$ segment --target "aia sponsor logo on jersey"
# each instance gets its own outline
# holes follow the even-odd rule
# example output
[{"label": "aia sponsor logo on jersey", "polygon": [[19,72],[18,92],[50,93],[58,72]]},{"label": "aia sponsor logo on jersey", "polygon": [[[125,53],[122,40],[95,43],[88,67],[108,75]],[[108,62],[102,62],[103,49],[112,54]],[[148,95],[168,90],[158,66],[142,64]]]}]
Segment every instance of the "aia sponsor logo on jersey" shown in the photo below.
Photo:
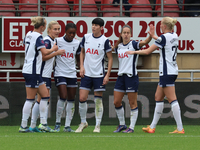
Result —
[{"label": "aia sponsor logo on jersey", "polygon": [[127,57],[128,59],[128,55],[125,53],[118,53],[118,58],[123,58]]},{"label": "aia sponsor logo on jersey", "polygon": [[65,53],[60,56],[62,57],[71,58],[75,57],[73,55],[73,53],[70,53],[68,52],[67,54]]},{"label": "aia sponsor logo on jersey", "polygon": [[95,55],[95,54],[98,55],[99,55],[97,48],[96,50],[88,48],[86,52],[87,53]]}]

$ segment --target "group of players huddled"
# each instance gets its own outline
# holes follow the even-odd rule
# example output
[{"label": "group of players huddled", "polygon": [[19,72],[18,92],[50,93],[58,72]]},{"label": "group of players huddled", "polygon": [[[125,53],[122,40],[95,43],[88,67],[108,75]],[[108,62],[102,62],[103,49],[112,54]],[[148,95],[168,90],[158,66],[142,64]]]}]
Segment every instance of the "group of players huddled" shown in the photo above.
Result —
[{"label": "group of players huddled", "polygon": [[[108,82],[112,67],[113,60],[111,51],[115,51],[118,56],[119,64],[118,77],[114,89],[114,103],[117,116],[119,120],[119,124],[114,132],[133,133],[135,125],[137,120],[138,114],[137,98],[139,81],[137,70],[137,60],[139,55],[147,55],[159,48],[160,55],[159,70],[159,81],[155,95],[156,106],[152,123],[148,126],[141,129],[147,133],[155,133],[155,129],[158,122],[163,111],[164,105],[164,99],[165,95],[170,104],[173,115],[177,125],[177,129],[171,133],[184,134],[180,110],[175,91],[175,83],[178,73],[178,67],[176,61],[178,42],[178,35],[172,31],[177,20],[169,17],[164,17],[161,21],[161,29],[163,33],[159,38],[155,34],[155,27],[150,24],[149,37],[142,41],[135,41],[131,39],[132,28],[128,25],[123,26],[118,40],[114,46],[111,46],[108,38],[101,34],[104,24],[104,20],[100,18],[93,19],[92,24],[92,32],[84,35],[81,42],[75,38],[76,32],[76,25],[73,23],[68,23],[65,27],[65,35],[62,37],[58,37],[61,29],[58,21],[52,21],[48,24],[47,31],[48,35],[43,38],[42,33],[46,28],[47,23],[45,18],[39,16],[31,18],[32,25],[34,26],[34,30],[27,33],[24,39],[25,51],[25,58],[22,72],[25,79],[26,89],[26,100],[22,112],[22,117],[21,126],[18,132],[59,132],[61,125],[61,117],[67,100],[66,111],[66,119],[63,131],[79,133],[89,125],[86,120],[87,108],[87,98],[90,90],[94,87],[95,116],[96,120],[96,124],[93,132],[100,133],[100,126],[103,114],[103,102],[102,97],[105,90],[105,86]],[[59,99],[57,103],[55,128],[51,129],[48,125],[47,121],[48,107],[50,98],[51,80],[52,68],[54,67],[54,80],[59,93]],[[70,125],[74,114],[75,106],[75,100],[77,84],[77,66],[80,67],[80,71],[81,81],[79,89],[79,111],[81,122],[79,126],[75,131],[71,129]],[[122,105],[122,100],[125,93],[127,93],[131,110],[130,115],[130,124],[129,128],[125,125],[124,109]],[[140,50],[142,47],[150,42],[152,38],[157,41],[146,50]],[[108,68],[106,74],[104,68],[104,58],[106,54],[108,61]],[[40,115],[40,126],[36,126],[37,119]],[[30,127],[28,127],[28,120],[32,113]],[[37,94],[37,102],[34,101]]]}]

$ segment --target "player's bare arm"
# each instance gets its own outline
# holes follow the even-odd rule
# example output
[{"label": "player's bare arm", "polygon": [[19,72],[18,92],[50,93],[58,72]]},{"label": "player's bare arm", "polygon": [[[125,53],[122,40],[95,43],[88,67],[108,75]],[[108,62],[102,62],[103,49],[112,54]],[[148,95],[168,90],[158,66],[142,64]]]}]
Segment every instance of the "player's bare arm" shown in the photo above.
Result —
[{"label": "player's bare arm", "polygon": [[85,72],[84,65],[85,51],[85,49],[83,48],[81,48],[80,59],[80,76],[83,77],[84,77]]}]

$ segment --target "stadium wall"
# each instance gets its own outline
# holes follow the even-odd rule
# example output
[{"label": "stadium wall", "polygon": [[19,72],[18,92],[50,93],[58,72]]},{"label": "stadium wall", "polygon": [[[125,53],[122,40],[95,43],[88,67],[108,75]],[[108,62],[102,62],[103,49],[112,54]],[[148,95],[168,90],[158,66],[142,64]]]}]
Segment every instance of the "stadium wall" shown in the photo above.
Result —
[{"label": "stadium wall", "polygon": [[[0,82],[0,125],[20,125],[22,114],[22,109],[26,98],[25,87],[25,83],[21,82],[9,82],[11,83],[4,82]],[[176,91],[181,110],[182,118],[184,125],[199,125],[200,113],[200,96],[199,92],[200,86],[199,82],[176,82]],[[140,82],[139,86],[138,101],[139,114],[138,116],[137,125],[145,125],[150,123],[153,117],[154,109],[155,106],[154,95],[157,86],[157,82]],[[102,125],[118,125],[118,120],[115,111],[113,101],[113,89],[116,82],[109,82],[106,88],[106,91],[103,96],[104,110]],[[52,84],[51,97],[48,118],[49,125],[54,125],[56,116],[56,106],[58,98],[58,92],[53,82]],[[158,124],[169,125],[176,125],[171,111],[170,104],[165,100],[164,110],[160,120]],[[92,91],[88,97],[88,105],[87,120],[90,125],[95,125],[94,108],[94,97]],[[79,95],[78,96],[78,89],[75,101],[75,113],[74,117],[72,121],[72,125],[77,125],[80,123],[80,119],[78,111]],[[126,124],[129,124],[130,118],[130,109],[128,100],[126,95],[123,100],[123,104],[125,108]],[[64,125],[65,119],[65,111],[62,120],[62,125]]]}]

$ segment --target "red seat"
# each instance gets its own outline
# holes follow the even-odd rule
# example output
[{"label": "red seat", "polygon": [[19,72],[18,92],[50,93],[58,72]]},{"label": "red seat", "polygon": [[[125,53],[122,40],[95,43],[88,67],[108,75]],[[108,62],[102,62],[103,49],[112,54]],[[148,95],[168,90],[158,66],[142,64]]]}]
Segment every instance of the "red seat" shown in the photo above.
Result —
[{"label": "red seat", "polygon": [[[94,0],[82,0],[82,5],[81,10],[84,11],[94,11],[92,12],[83,12],[82,11],[81,16],[93,17],[97,17],[98,15],[97,11],[98,11],[96,4]],[[73,8],[74,11],[79,11],[79,5],[74,5]],[[74,0],[74,4],[79,4],[79,0]],[[75,16],[79,16],[79,12],[75,12]],[[95,4],[93,5],[86,5],[88,4]]]},{"label": "red seat", "polygon": [[[23,10],[23,12],[20,12],[20,13],[22,17],[33,16],[38,16],[38,13],[36,12],[31,12],[28,10],[36,10],[34,11],[38,10],[38,5],[19,5],[19,10]],[[38,0],[19,0],[19,3],[28,4],[37,4],[38,2]],[[42,13],[40,13],[40,16],[42,16]],[[39,9],[43,10],[42,7]]]},{"label": "red seat", "polygon": [[[70,9],[69,5],[55,5],[58,4],[67,4],[69,3],[65,0],[46,0],[46,4],[56,4],[54,5],[46,5],[46,10],[51,11],[49,10],[58,11],[60,10],[61,11],[70,11]],[[70,12],[48,12],[48,16],[51,17],[70,17]]]},{"label": "red seat", "polygon": [[[129,0],[129,3],[132,4],[133,4],[130,10],[131,11],[150,11],[148,12],[130,12],[130,17],[152,17],[152,8],[149,1],[150,0]],[[134,5],[136,4],[144,4],[142,5]],[[145,4],[149,4],[150,5],[143,5]]]},{"label": "red seat", "polygon": [[[178,8],[177,1],[175,0],[164,0],[164,7],[164,11],[179,11],[179,6]],[[175,17],[179,17],[179,12],[164,12],[163,15],[166,16]],[[161,5],[156,5],[155,10],[157,11],[161,11]],[[156,0],[156,4],[161,4],[161,0]],[[161,12],[157,12],[157,16],[161,16]],[[165,5],[166,4],[176,4],[174,5]]]},{"label": "red seat", "polygon": [[[5,12],[0,12],[0,16],[15,16],[15,12],[13,11],[15,11],[15,7],[13,3],[13,1],[11,0],[1,0],[0,2],[0,10],[5,10]],[[13,5],[1,5],[2,4],[5,3],[13,4]],[[13,12],[11,12],[12,10]]]},{"label": "red seat", "polygon": [[[111,17],[120,16],[120,6],[116,6],[116,7],[112,4],[113,0],[102,0],[102,3],[100,4],[109,4],[107,5],[101,5],[101,11],[107,11],[107,12],[103,12],[103,17]],[[119,11],[117,12],[109,12],[110,11]],[[123,6],[123,11],[125,10]],[[123,12],[123,16],[125,13]]]}]

